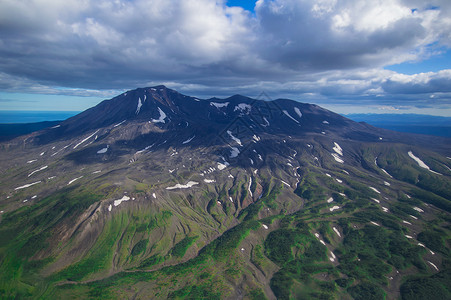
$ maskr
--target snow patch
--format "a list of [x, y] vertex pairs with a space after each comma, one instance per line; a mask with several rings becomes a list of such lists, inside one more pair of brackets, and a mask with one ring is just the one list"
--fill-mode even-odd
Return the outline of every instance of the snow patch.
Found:
[[69, 185], [78, 180], [84, 177], [82, 176], [79, 177], [74, 179], [73, 179], [70, 181], [69, 181], [67, 185]]
[[45, 154], [45, 150], [44, 152], [40, 153], [40, 156], [43, 156]]
[[18, 190], [30, 187], [37, 184], [41, 183], [41, 181], [37, 181], [37, 182], [32, 183], [21, 186], [14, 189], [14, 190]]
[[438, 267], [433, 263], [429, 261], [427, 261], [428, 263], [436, 269], [436, 271], [439, 271]]
[[222, 170], [226, 168], [227, 166], [227, 165], [222, 163], [218, 163], [217, 168], [220, 170]]
[[188, 183], [184, 185], [178, 184], [177, 184], [174, 186], [165, 188], [168, 190], [179, 189], [183, 189], [190, 188], [195, 185], [199, 184], [198, 182], [190, 181]]
[[373, 221], [370, 221], [370, 223], [376, 226], [380, 226], [381, 225]]
[[263, 117], [263, 119], [265, 122], [265, 124], [260, 124], [264, 127], [266, 127], [270, 125], [269, 121], [265, 118], [267, 117]]
[[156, 195], [156, 193], [152, 193], [152, 196], [155, 200], [157, 198]]
[[125, 120], [123, 120], [123, 121], [119, 123], [114, 125], [113, 128], [117, 127], [121, 125], [125, 122], [127, 121]]
[[283, 110], [283, 113], [295, 122], [299, 124], [299, 121], [292, 117], [288, 112], [289, 111]]
[[419, 219], [415, 216], [411, 215], [409, 215], [410, 217], [416, 220], [417, 220]]
[[268, 226], [264, 224], [262, 224], [262, 226], [264, 229], [268, 229]]
[[334, 206], [330, 208], [329, 208], [332, 213], [334, 210], [337, 210], [341, 208], [338, 206]]
[[101, 173], [101, 170], [97, 170], [97, 171], [92, 172], [92, 174], [96, 174]]
[[250, 177], [248, 188], [248, 190], [250, 194], [251, 197], [253, 197], [253, 194], [251, 190], [252, 181], [252, 177]]
[[152, 122], [155, 123], [165, 123], [165, 118], [168, 116], [163, 112], [165, 111], [162, 111], [160, 107], [158, 107], [159, 113], [160, 115], [158, 119], [152, 119]]
[[286, 182], [282, 180], [281, 181], [281, 182], [289, 187], [291, 187], [290, 184], [289, 184]]
[[231, 147], [231, 151], [230, 158], [234, 158], [238, 156], [240, 153], [239, 149], [235, 147]]
[[97, 154], [103, 154], [107, 152], [109, 148], [109, 145], [107, 145], [107, 147], [100, 149], [102, 150], [97, 151]]
[[241, 103], [236, 106], [235, 105], [234, 111], [239, 111], [244, 112], [248, 114], [249, 114], [249, 113], [251, 109], [251, 105], [243, 103]]
[[385, 181], [384, 180], [384, 185], [388, 186], [392, 186], [391, 185], [389, 182]]
[[229, 102], [219, 103], [215, 102], [211, 102], [210, 105], [214, 106], [219, 109], [220, 108], [227, 107], [229, 104]]
[[29, 177], [38, 172], [46, 169], [47, 167], [48, 169], [48, 166], [44, 166], [39, 169], [35, 170], [28, 175], [28, 177]]
[[331, 177], [332, 177], [330, 174], [326, 173], [326, 176]]
[[322, 122], [322, 123], [328, 125], [329, 123], [329, 122], [325, 120], [323, 121]]
[[405, 237], [409, 239], [413, 239], [413, 237], [409, 235], [405, 235]]
[[295, 107], [294, 106], [294, 110], [297, 115], [301, 118], [302, 118], [302, 113], [299, 108]]
[[140, 97], [138, 100], [137, 108], [135, 114], [138, 115], [142, 106], [142, 102]]
[[85, 142], [96, 134], [100, 131], [100, 129], [98, 130], [86, 138], [84, 139], [73, 147], [73, 149], [76, 149], [77, 147]]
[[111, 203], [108, 208], [108, 212], [109, 210], [111, 213], [112, 207]]
[[339, 157], [336, 153], [331, 153], [331, 154], [337, 162], [338, 162], [343, 164], [344, 162], [344, 160]]
[[229, 198], [229, 199], [233, 204], [233, 199], [230, 195]]
[[340, 237], [341, 237], [341, 235], [337, 228], [335, 227], [333, 227], [334, 232]]
[[342, 183], [343, 181], [340, 179], [336, 178], [336, 180], [338, 183]]
[[403, 220], [402, 222], [405, 224], [411, 225], [413, 224], [407, 221]]
[[327, 199], [327, 203], [332, 203], [334, 201], [333, 197], [329, 197], [331, 198]]
[[216, 180], [210, 179], [204, 179], [204, 182], [208, 183], [212, 183], [216, 182]]
[[55, 129], [61, 127], [61, 125], [58, 125], [51, 127], [51, 129]]
[[413, 207], [413, 209], [421, 213], [425, 212], [424, 211], [424, 210], [418, 207]]
[[439, 173], [432, 170], [419, 158], [415, 156], [412, 152], [413, 151], [409, 151], [408, 154], [411, 158], [417, 162], [420, 167], [426, 169], [435, 174], [441, 175], [443, 175]]
[[380, 190], [379, 192], [376, 188], [370, 186], [369, 188], [375, 192], [379, 194], [380, 194]]
[[388, 208], [384, 207], [382, 207], [382, 210], [387, 213], [389, 211]]
[[242, 146], [241, 140], [235, 137], [230, 130], [227, 130], [228, 135], [240, 146]]
[[335, 142], [334, 141], [334, 145], [333, 150], [338, 154], [341, 156], [343, 156], [343, 151], [339, 144]]
[[37, 161], [37, 159], [32, 160], [28, 161], [27, 160], [27, 164], [29, 164]]
[[385, 174], [391, 178], [393, 178], [386, 170], [381, 168], [381, 169]]
[[195, 134], [194, 136], [188, 139], [183, 142], [182, 143], [182, 144], [186, 144], [192, 141], [195, 137]]
[[377, 199], [373, 198], [370, 199], [376, 202], [376, 203], [380, 203], [381, 202]]
[[130, 200], [130, 197], [124, 195], [121, 199], [115, 200], [114, 201], [114, 206], [117, 206], [121, 204], [122, 202]]

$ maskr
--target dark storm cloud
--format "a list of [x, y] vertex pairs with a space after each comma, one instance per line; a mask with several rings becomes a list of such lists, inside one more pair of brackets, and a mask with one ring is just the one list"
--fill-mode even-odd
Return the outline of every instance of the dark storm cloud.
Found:
[[[378, 98], [392, 99], [391, 94], [405, 94], [450, 92], [445, 86], [451, 77], [450, 73], [443, 73], [436, 79], [430, 74], [431, 79], [418, 84], [413, 77], [404, 78], [407, 82], [397, 81], [394, 72], [382, 70], [383, 66], [420, 58], [430, 51], [431, 44], [450, 46], [451, 7], [446, 1], [431, 1], [430, 5], [419, 2], [385, 0], [376, 2], [359, 0], [261, 0], [256, 3], [255, 16], [240, 8], [228, 8], [223, 1], [197, 0], [190, 1], [134, 0], [70, 0], [66, 1], [44, 0], [17, 1], [5, 0], [0, 3], [0, 87], [2, 91], [98, 95], [106, 89], [105, 96], [110, 95], [112, 89], [119, 90], [162, 83], [188, 93], [220, 96], [241, 93], [253, 96], [263, 91], [278, 91], [277, 96], [338, 99], [345, 97], [369, 101]], [[426, 8], [432, 6], [440, 7], [433, 10]]]

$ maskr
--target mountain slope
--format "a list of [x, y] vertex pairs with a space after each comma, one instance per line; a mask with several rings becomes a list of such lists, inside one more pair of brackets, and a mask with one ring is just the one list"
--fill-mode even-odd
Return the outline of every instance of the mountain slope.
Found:
[[[160, 86], [130, 91], [98, 105], [53, 127], [1, 144], [0, 225], [1, 291], [6, 297], [57, 298], [257, 298], [313, 298], [368, 299], [368, 294], [392, 299], [417, 294], [449, 296], [450, 254], [451, 171], [449, 139], [397, 133], [354, 122], [317, 106], [288, 100], [262, 101], [236, 95], [226, 99], [200, 100]], [[418, 280], [434, 284], [418, 288]]]

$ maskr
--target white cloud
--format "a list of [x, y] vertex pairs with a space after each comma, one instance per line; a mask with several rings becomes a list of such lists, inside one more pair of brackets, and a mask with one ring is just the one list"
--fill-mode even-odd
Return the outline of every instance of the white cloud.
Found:
[[451, 2], [444, 0], [373, 0], [258, 0], [254, 15], [238, 7], [228, 8], [223, 0], [164, 1], [160, 0], [38, 0], [21, 1], [5, 0], [0, 2], [0, 90], [21, 92], [93, 94], [100, 90], [119, 90], [160, 83], [199, 95], [227, 95], [239, 93], [255, 96], [262, 91], [278, 91], [276, 96], [339, 101], [372, 101], [411, 101], [429, 99], [451, 102], [448, 96], [451, 76], [449, 71], [411, 75], [404, 75], [381, 69], [387, 65], [426, 58], [442, 47], [451, 47]]

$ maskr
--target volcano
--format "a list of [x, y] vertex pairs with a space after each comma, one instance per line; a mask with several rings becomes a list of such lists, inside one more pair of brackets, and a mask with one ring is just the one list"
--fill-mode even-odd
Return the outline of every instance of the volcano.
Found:
[[451, 146], [451, 140], [446, 138], [400, 133], [355, 122], [315, 105], [284, 99], [270, 101], [237, 95], [224, 99], [201, 99], [183, 95], [162, 85], [128, 91], [51, 127], [0, 144], [0, 283], [0, 294], [6, 298], [46, 298], [165, 299], [169, 298], [272, 299], [412, 299], [412, 294], [421, 299], [451, 297]]

